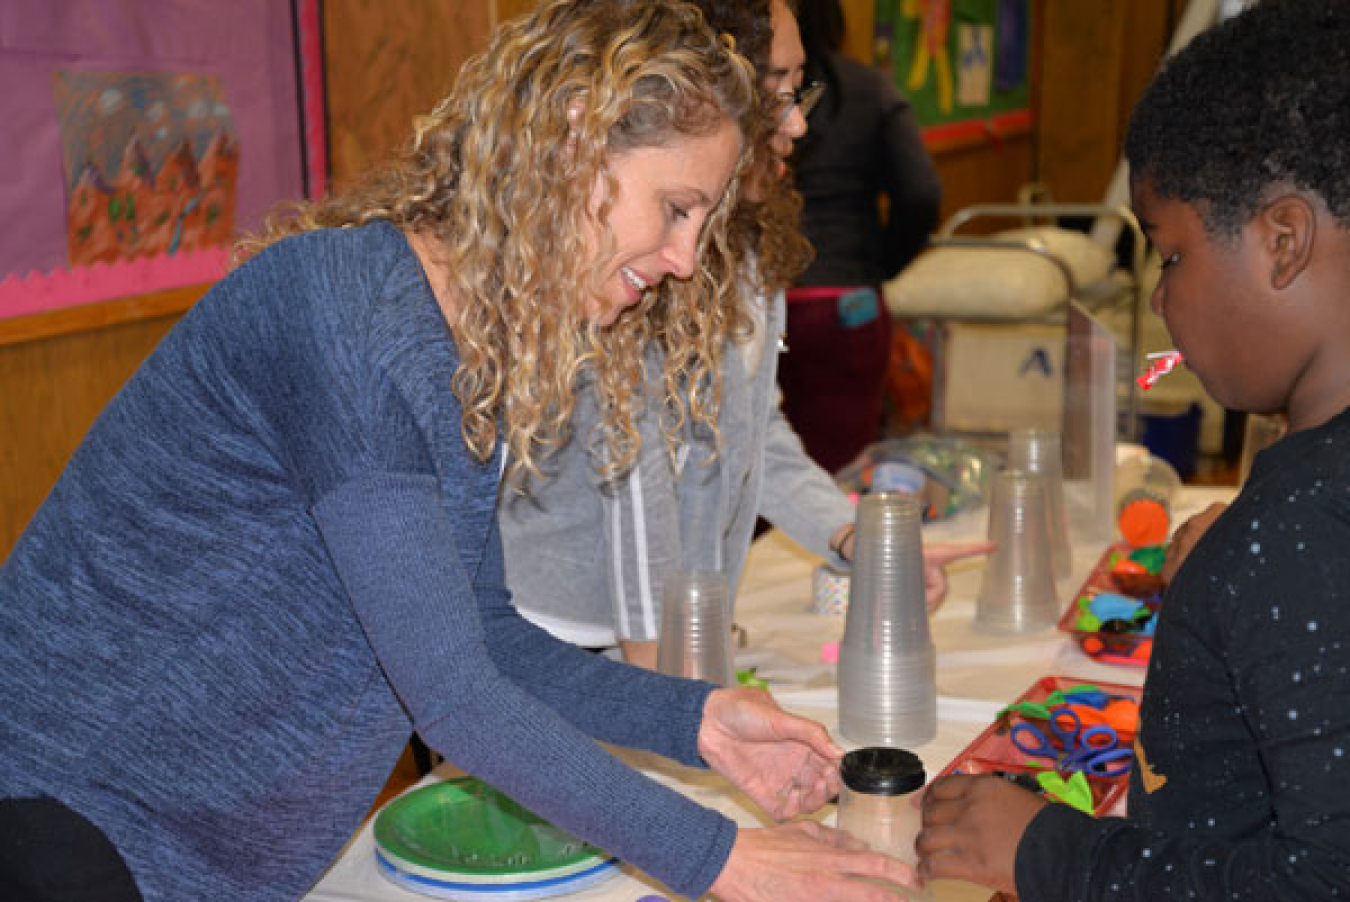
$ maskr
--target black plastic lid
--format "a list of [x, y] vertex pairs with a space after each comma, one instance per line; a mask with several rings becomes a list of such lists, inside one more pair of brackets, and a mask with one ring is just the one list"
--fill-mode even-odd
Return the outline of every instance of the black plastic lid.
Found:
[[868, 747], [855, 750], [846, 754], [841, 765], [841, 776], [845, 785], [854, 792], [878, 795], [899, 795], [909, 793], [922, 787], [927, 780], [922, 762], [915, 754], [904, 749], [880, 747]]

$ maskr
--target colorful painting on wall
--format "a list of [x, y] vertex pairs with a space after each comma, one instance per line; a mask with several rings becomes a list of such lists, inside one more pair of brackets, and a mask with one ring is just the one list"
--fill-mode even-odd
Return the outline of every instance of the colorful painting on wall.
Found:
[[1032, 10], [1029, 0], [875, 0], [874, 33], [874, 64], [889, 72], [908, 97], [929, 143], [982, 135], [1002, 136], [1030, 126], [1029, 55]]
[[0, 243], [0, 318], [212, 281], [224, 273], [233, 241], [241, 231], [257, 229], [275, 204], [321, 195], [326, 178], [319, 0], [155, 0], [61, 0], [15, 0], [0, 11], [0, 120], [0, 159], [6, 159], [13, 177], [0, 184], [0, 221], [5, 223], [6, 240]]
[[234, 237], [239, 148], [232, 117], [216, 78], [196, 75], [77, 73], [60, 72], [55, 79], [67, 197], [67, 242], [70, 265], [84, 266], [121, 259], [177, 253], [230, 244]]

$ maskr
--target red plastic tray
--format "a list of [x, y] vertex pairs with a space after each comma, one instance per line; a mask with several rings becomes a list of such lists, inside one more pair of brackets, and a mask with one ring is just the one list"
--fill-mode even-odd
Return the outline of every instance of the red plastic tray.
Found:
[[1090, 597], [1105, 592], [1136, 598], [1155, 610], [1160, 604], [1160, 582], [1155, 579], [1131, 579], [1112, 573], [1111, 566], [1116, 556], [1126, 556], [1134, 549], [1125, 542], [1108, 546], [1080, 589], [1072, 598], [1058, 624], [1060, 630], [1074, 635], [1086, 654], [1100, 662], [1133, 666], [1147, 666], [1152, 647], [1152, 637], [1133, 634], [1116, 634], [1076, 629], [1079, 611], [1078, 600], [1084, 596]]
[[[957, 772], [973, 774], [996, 772], [1022, 773], [1046, 770], [1047, 761], [1025, 754], [1013, 744], [1008, 731], [1013, 725], [1027, 721], [1015, 712], [1006, 715], [989, 726], [942, 770], [939, 776]], [[1128, 774], [1110, 778], [1088, 776], [1088, 783], [1093, 792], [1095, 816], [1109, 811], [1123, 798], [1128, 786]], [[1053, 691], [1070, 689], [1085, 683], [1083, 679], [1055, 676], [1048, 676], [1040, 679], [1014, 700], [1014, 704], [1021, 702], [1044, 702]], [[1140, 700], [1141, 688], [1110, 683], [1092, 682], [1093, 685], [1110, 694]]]
[[[1025, 720], [1012, 712], [990, 725], [940, 772], [939, 777], [956, 772], [975, 774], [1002, 771], [1006, 773], [1022, 773], [1045, 769], [1046, 761], [1025, 754], [1012, 743], [1008, 734], [1012, 725]], [[1127, 791], [1129, 778], [1128, 774], [1113, 778], [1086, 777], [1093, 794], [1095, 817], [1107, 813], [1123, 800]], [[1013, 704], [1025, 701], [1044, 702], [1053, 691], [1070, 689], [1085, 683], [1082, 679], [1048, 675], [1038, 680], [1014, 700]], [[1141, 700], [1141, 688], [1110, 683], [1092, 682], [1094, 686], [1110, 694]], [[989, 902], [1017, 902], [1016, 897], [1000, 892], [991, 896]], [[1103, 556], [1103, 561], [1109, 560], [1109, 554]]]

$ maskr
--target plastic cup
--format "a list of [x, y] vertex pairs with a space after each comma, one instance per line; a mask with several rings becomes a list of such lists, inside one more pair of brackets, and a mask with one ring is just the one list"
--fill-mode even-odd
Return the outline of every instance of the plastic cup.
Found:
[[989, 536], [996, 545], [986, 564], [976, 603], [974, 627], [982, 631], [1000, 633], [1020, 633], [1036, 631], [1053, 626], [1060, 612], [1051, 559], [1051, 542], [1049, 534], [1048, 497], [1042, 476], [1019, 470], [1005, 470], [996, 475], [990, 503]]
[[[895, 857], [912, 866], [918, 866], [918, 857], [915, 842], [921, 828], [921, 811], [915, 803], [916, 795], [926, 783], [926, 776], [922, 761], [910, 751], [891, 747], [867, 747], [851, 751], [842, 759], [840, 771], [843, 786], [839, 792], [837, 826], [874, 849]], [[909, 891], [906, 898], [913, 900], [920, 897]], [[931, 892], [921, 898], [932, 899]]]
[[811, 612], [815, 614], [832, 615], [843, 615], [847, 610], [851, 580], [849, 573], [839, 571], [826, 565], [818, 565], [813, 572]]
[[661, 627], [658, 635], [657, 670], [665, 674], [705, 680], [724, 686], [732, 685], [734, 676], [731, 651], [728, 583], [724, 574], [715, 571], [697, 570], [672, 574], [665, 582], [662, 597]]
[[1063, 488], [1063, 459], [1061, 435], [1057, 430], [1030, 427], [1014, 430], [1009, 434], [1008, 468], [1043, 475], [1048, 496], [1047, 511], [1049, 522], [1052, 568], [1056, 579], [1068, 578], [1072, 570], [1072, 554]]

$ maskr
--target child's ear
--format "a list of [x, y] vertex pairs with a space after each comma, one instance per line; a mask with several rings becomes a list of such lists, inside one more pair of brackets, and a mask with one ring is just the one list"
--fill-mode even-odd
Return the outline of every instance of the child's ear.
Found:
[[1263, 241], [1271, 260], [1271, 287], [1276, 290], [1286, 289], [1307, 266], [1311, 258], [1316, 235], [1316, 212], [1310, 202], [1302, 194], [1292, 193], [1281, 196], [1266, 206], [1258, 215]]

